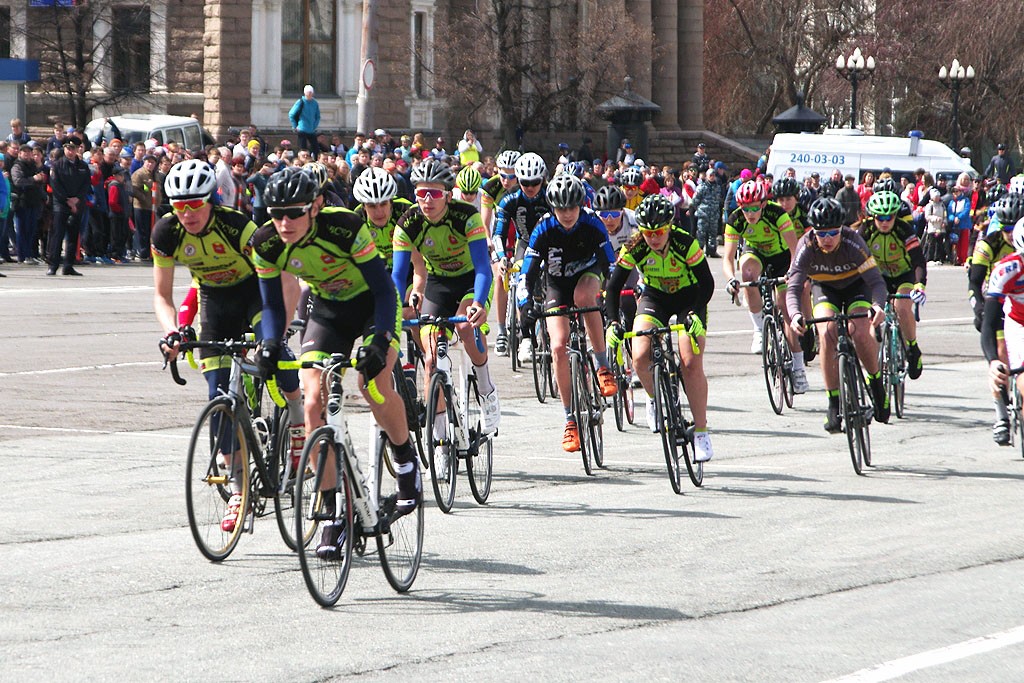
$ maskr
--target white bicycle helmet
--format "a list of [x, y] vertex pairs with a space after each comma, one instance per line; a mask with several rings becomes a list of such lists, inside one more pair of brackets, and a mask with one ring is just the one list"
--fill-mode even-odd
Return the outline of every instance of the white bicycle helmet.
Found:
[[524, 181], [529, 182], [538, 180], [543, 181], [547, 174], [547, 168], [543, 159], [537, 153], [529, 152], [522, 155], [515, 163], [515, 170], [517, 177], [520, 182]]
[[1015, 251], [1018, 253], [1024, 254], [1024, 218], [1020, 218], [1013, 227], [1012, 240]]
[[507, 169], [514, 169], [518, 160], [520, 159], [521, 155], [518, 151], [512, 150], [505, 150], [498, 155], [495, 161], [496, 168]]
[[379, 204], [394, 198], [398, 192], [397, 185], [391, 174], [381, 168], [375, 167], [367, 167], [358, 177], [353, 186], [353, 195], [360, 204]]
[[1024, 192], [1024, 174], [1018, 174], [1010, 179], [1009, 184], [1009, 192]]
[[171, 168], [165, 180], [165, 194], [170, 199], [188, 199], [211, 196], [217, 189], [217, 182], [214, 170], [209, 164], [203, 161], [193, 159], [179, 162]]

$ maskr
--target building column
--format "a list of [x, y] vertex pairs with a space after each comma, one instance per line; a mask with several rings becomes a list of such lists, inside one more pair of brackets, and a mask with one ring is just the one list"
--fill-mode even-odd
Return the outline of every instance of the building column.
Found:
[[[633, 87], [635, 92], [648, 99], [652, 99], [652, 79], [651, 58], [653, 50], [652, 38], [646, 38], [637, 45], [637, 59], [635, 64], [627, 66], [628, 75], [633, 78]], [[652, 0], [637, 0], [626, 4], [633, 18], [646, 36], [654, 36], [655, 30], [652, 20]]]
[[252, 24], [252, 2], [244, 0], [223, 0], [204, 5], [204, 122], [213, 135], [223, 137], [227, 135], [229, 127], [249, 124], [251, 117], [251, 77], [252, 39], [250, 31]]
[[651, 99], [661, 107], [661, 112], [654, 117], [654, 124], [660, 130], [679, 130], [678, 111], [679, 90], [678, 69], [679, 65], [678, 0], [654, 0], [652, 11], [653, 36], [660, 51], [654, 62], [654, 76], [657, 80], [657, 86], [652, 88]]
[[703, 69], [704, 53], [703, 0], [684, 0], [679, 3], [678, 25], [677, 76], [679, 84], [676, 91], [678, 106], [678, 125], [685, 130], [700, 130], [704, 129], [703, 108]]

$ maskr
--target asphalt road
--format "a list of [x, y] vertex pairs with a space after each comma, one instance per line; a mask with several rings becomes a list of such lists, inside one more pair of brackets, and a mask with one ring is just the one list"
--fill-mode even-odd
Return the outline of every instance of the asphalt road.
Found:
[[[750, 320], [720, 292], [712, 302], [707, 361], [715, 459], [706, 466], [705, 487], [672, 494], [657, 437], [636, 427], [623, 434], [606, 427], [606, 468], [588, 479], [577, 456], [560, 452], [561, 411], [536, 403], [529, 375], [512, 376], [503, 359], [495, 373], [503, 397], [503, 424], [496, 444], [494, 485], [489, 506], [475, 505], [462, 478], [453, 515], [427, 505], [424, 564], [410, 594], [394, 594], [372, 555], [358, 561], [336, 609], [319, 609], [305, 591], [296, 557], [286, 551], [272, 518], [260, 519], [226, 562], [212, 565], [194, 548], [184, 512], [184, 457], [191, 425], [205, 399], [205, 385], [195, 372], [181, 388], [160, 367], [149, 270], [134, 266], [82, 268], [85, 278], [45, 277], [41, 268], [9, 266], [0, 287], [4, 339], [0, 345], [0, 464], [8, 482], [0, 510], [0, 680], [72, 680], [610, 680], [811, 681], [833, 680], [1010, 681], [1024, 675], [1024, 542], [1019, 519], [1024, 457], [990, 440], [991, 413], [976, 334], [967, 315], [964, 273], [951, 267], [933, 269], [920, 337], [927, 368], [908, 390], [907, 419], [871, 427], [875, 467], [863, 478], [853, 473], [844, 438], [821, 430], [825, 399], [816, 362], [809, 373], [813, 389], [780, 417], [769, 409], [757, 357], [748, 353]], [[360, 445], [368, 419], [356, 408], [350, 419]]]

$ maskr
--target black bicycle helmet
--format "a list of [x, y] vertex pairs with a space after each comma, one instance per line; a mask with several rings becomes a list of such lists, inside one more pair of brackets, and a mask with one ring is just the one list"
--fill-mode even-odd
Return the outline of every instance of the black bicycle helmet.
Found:
[[593, 204], [595, 210], [601, 211], [622, 210], [625, 206], [626, 198], [623, 192], [619, 187], [612, 185], [605, 185], [598, 190], [594, 199]]
[[786, 177], [782, 177], [774, 182], [772, 186], [772, 194], [774, 198], [783, 197], [799, 197], [801, 190], [801, 185], [794, 178]]
[[899, 194], [899, 187], [895, 179], [890, 177], [888, 178], [883, 178], [876, 181], [873, 186], [873, 193], [877, 193], [885, 191], [892, 192]]
[[450, 190], [454, 187], [456, 179], [454, 174], [450, 166], [442, 161], [434, 158], [429, 158], [424, 160], [412, 170], [410, 178], [411, 182], [415, 185], [426, 183], [439, 183], [443, 185], [446, 190]]
[[659, 194], [654, 194], [646, 197], [636, 210], [635, 215], [638, 225], [643, 228], [657, 228], [672, 223], [675, 216], [675, 208], [668, 198]]
[[296, 167], [288, 167], [275, 173], [269, 178], [264, 193], [264, 200], [267, 206], [279, 206], [302, 205], [312, 202], [321, 192], [316, 177]]
[[996, 183], [992, 187], [985, 191], [985, 200], [991, 205], [1003, 197], [1007, 196], [1007, 190], [1005, 186], [1000, 183]]
[[547, 185], [546, 196], [548, 204], [554, 209], [561, 209], [581, 206], [586, 198], [586, 192], [581, 180], [572, 175], [562, 173], [554, 177]]
[[640, 169], [634, 166], [630, 166], [623, 170], [620, 176], [620, 183], [624, 186], [638, 187], [643, 181], [643, 175]]
[[798, 197], [798, 204], [806, 211], [809, 209], [815, 198], [814, 192], [805, 186], [800, 189]]
[[1024, 198], [1019, 194], [1015, 193], [1001, 198], [993, 204], [994, 215], [1006, 231], [1011, 228], [1022, 218], [1024, 218]]
[[844, 224], [845, 212], [841, 203], [834, 198], [826, 197], [821, 197], [814, 201], [808, 213], [808, 222], [814, 227], [818, 229], [830, 229], [842, 226]]

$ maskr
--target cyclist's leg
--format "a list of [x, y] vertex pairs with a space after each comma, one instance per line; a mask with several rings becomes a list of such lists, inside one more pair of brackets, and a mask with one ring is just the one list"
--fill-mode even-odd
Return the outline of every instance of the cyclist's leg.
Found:
[[[835, 322], [816, 324], [819, 342], [822, 378], [828, 399], [828, 410], [825, 426], [827, 431], [832, 432], [839, 431], [839, 378], [837, 350], [838, 346], [837, 332]], [[811, 296], [814, 303], [811, 317], [826, 317], [834, 315], [843, 308], [845, 302], [840, 292], [818, 283], [812, 283]]]
[[[567, 347], [569, 335], [569, 320], [563, 316], [553, 316], [545, 319], [550, 341], [553, 373], [560, 397], [567, 419], [570, 415], [571, 407], [571, 381]], [[570, 279], [560, 278], [549, 278], [544, 307], [548, 309], [573, 305], [574, 282]]]
[[[684, 332], [679, 335], [678, 344], [681, 363], [680, 371], [683, 377], [687, 399], [689, 403], [694, 425], [697, 431], [707, 431], [707, 410], [708, 384], [703, 364], [706, 336], [702, 335], [697, 339], [699, 353], [694, 352], [689, 335]], [[706, 325], [707, 315], [706, 309], [697, 314]]]
[[[763, 271], [763, 264], [760, 255], [744, 246], [739, 263], [739, 277], [741, 281], [753, 281], [760, 277]], [[748, 288], [746, 294], [747, 305], [756, 331], [761, 332], [762, 312], [763, 303], [757, 288]]]
[[[652, 362], [651, 339], [650, 335], [632, 338], [633, 367], [647, 396], [646, 411], [646, 421], [651, 431], [659, 431], [655, 415], [655, 391]], [[672, 314], [671, 309], [663, 304], [664, 294], [647, 287], [637, 303], [637, 314], [634, 321], [633, 330], [635, 332], [662, 327], [666, 325]]]

